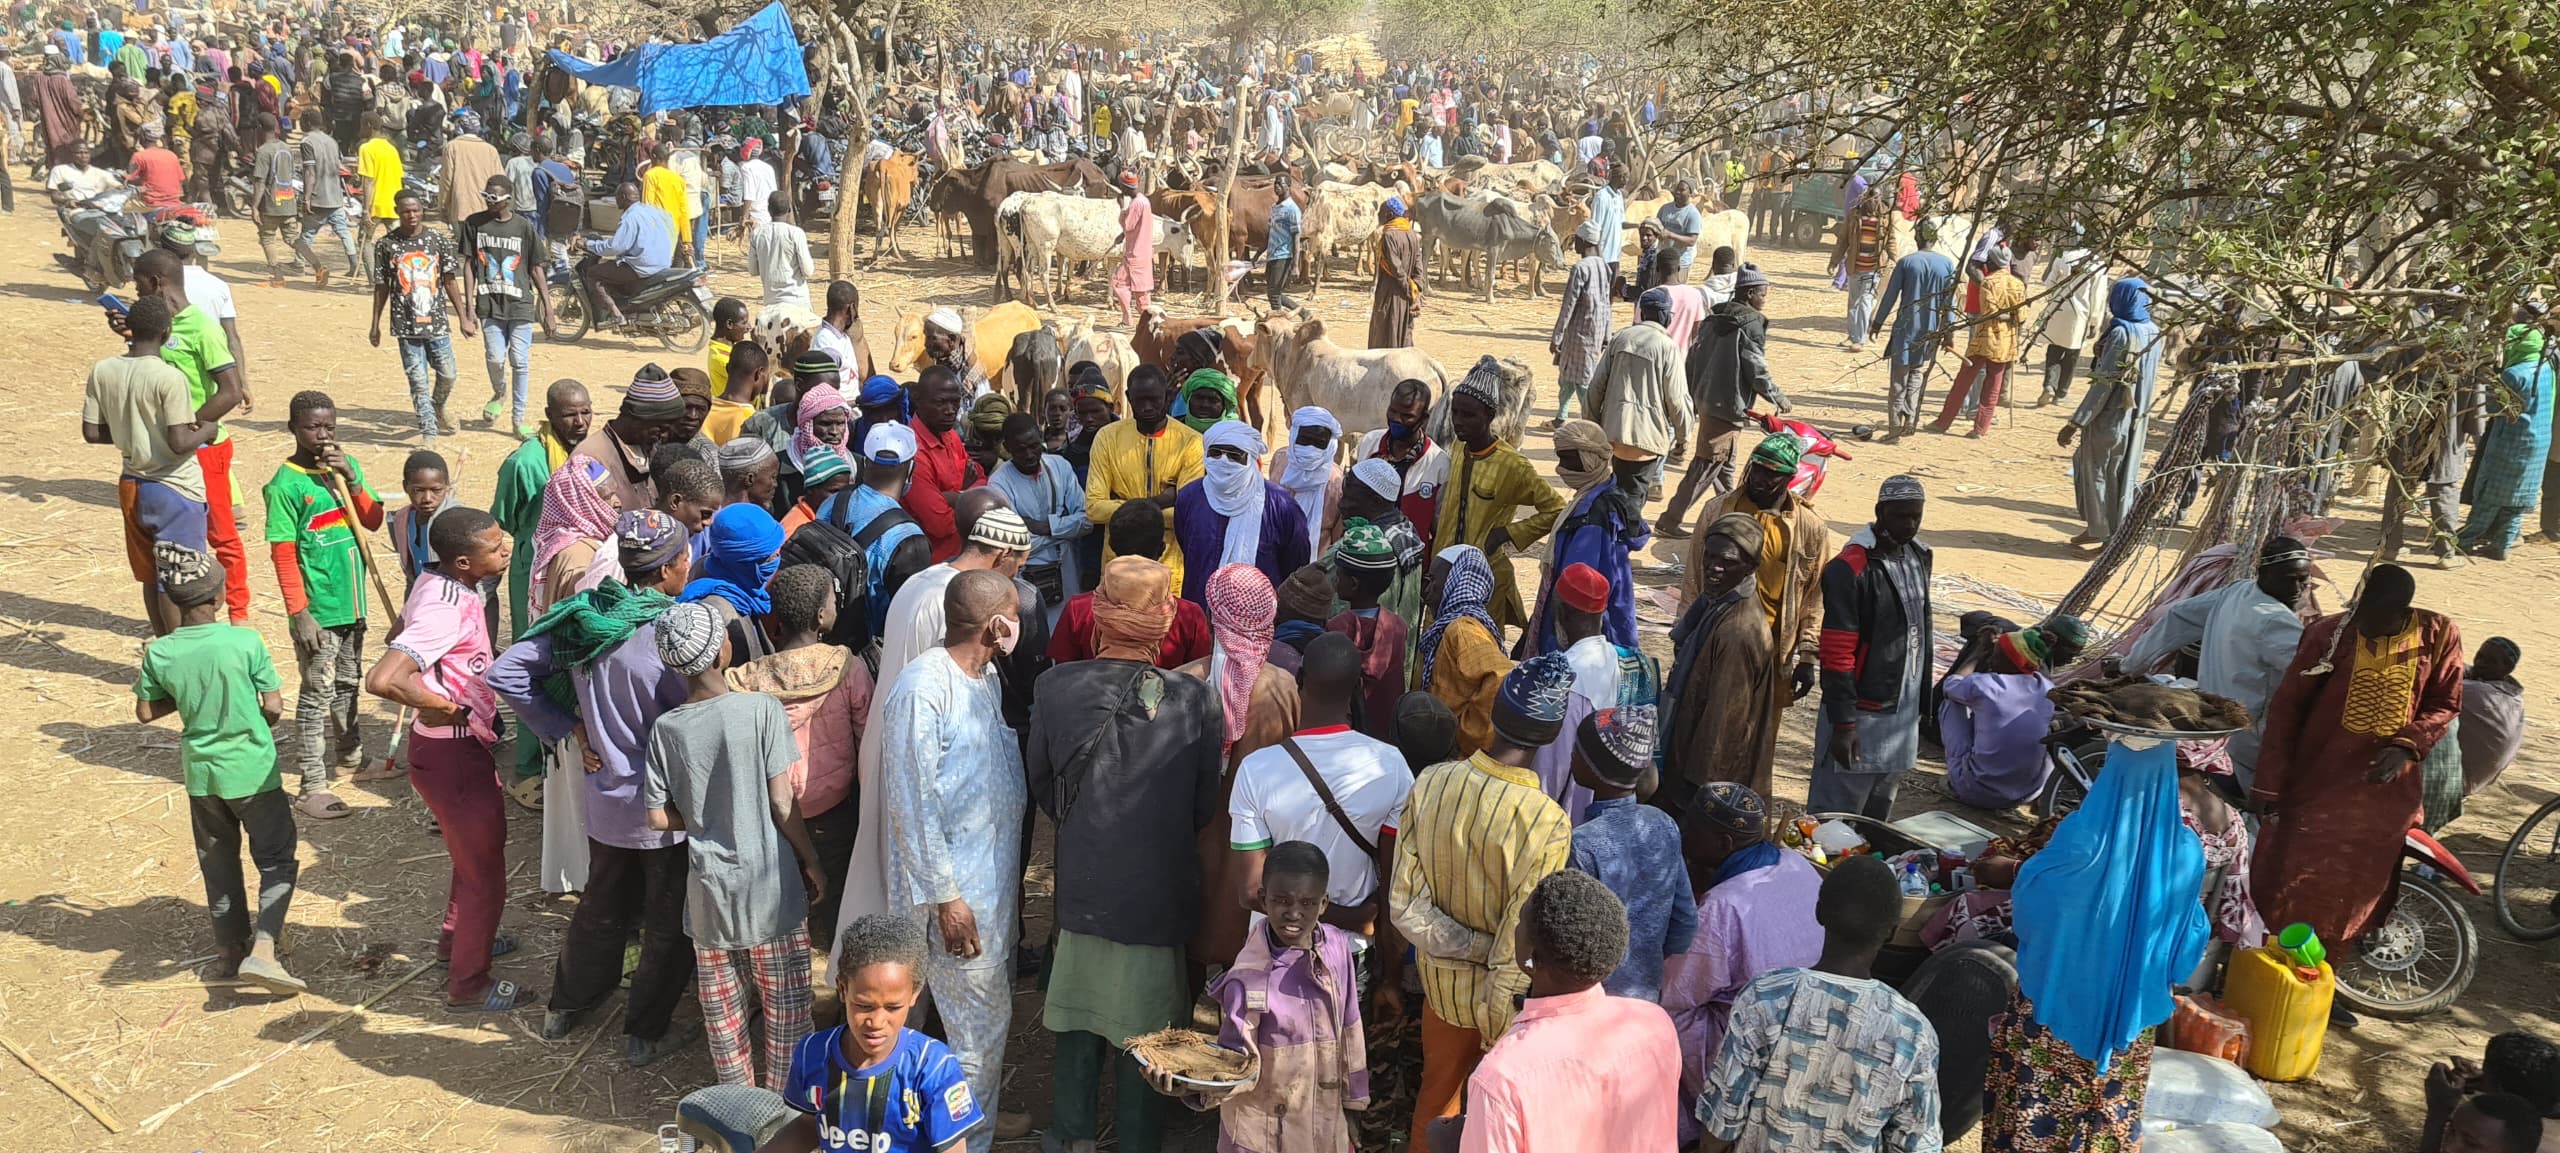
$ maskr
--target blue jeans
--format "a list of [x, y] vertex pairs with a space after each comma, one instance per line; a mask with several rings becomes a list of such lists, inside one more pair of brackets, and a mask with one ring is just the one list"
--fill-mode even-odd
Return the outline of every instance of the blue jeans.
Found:
[[512, 400], [512, 427], [524, 426], [528, 400], [530, 376], [529, 355], [536, 323], [530, 321], [509, 322], [483, 318], [480, 325], [493, 400]]
[[1846, 327], [1846, 338], [1850, 343], [1863, 344], [1867, 342], [1872, 334], [1873, 311], [1877, 301], [1881, 278], [1879, 272], [1852, 273], [1847, 280], [1848, 293]]
[[439, 411], [447, 401], [457, 378], [456, 364], [449, 333], [439, 333], [425, 338], [400, 338], [398, 342], [403, 369], [407, 377], [414, 409], [424, 439], [431, 443], [439, 436]]
[[305, 216], [303, 223], [306, 243], [324, 229], [334, 233], [346, 258], [350, 277], [355, 277], [361, 273], [360, 247], [355, 238], [355, 228], [349, 217], [347, 208], [343, 206], [324, 212], [315, 212]]
[[692, 228], [692, 244], [694, 264], [697, 270], [708, 270], [707, 247], [712, 209], [707, 202], [698, 199], [694, 205], [695, 211]]

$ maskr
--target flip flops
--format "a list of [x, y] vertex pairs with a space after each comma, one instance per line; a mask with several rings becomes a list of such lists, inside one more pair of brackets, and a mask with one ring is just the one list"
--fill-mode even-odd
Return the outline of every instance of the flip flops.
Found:
[[523, 989], [515, 981], [502, 979], [496, 982], [482, 1000], [477, 1002], [447, 1003], [447, 1010], [458, 1013], [499, 1013], [510, 1012], [533, 999], [533, 993]]

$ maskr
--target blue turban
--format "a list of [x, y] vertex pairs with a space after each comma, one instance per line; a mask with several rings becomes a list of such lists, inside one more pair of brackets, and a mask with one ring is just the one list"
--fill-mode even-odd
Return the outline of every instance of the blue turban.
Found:
[[1391, 197], [1384, 202], [1383, 208], [1391, 216], [1397, 218], [1403, 218], [1408, 212], [1407, 204], [1399, 197]]
[[778, 522], [762, 507], [745, 503], [726, 506], [715, 515], [708, 529], [708, 546], [701, 564], [702, 576], [687, 584], [680, 601], [689, 603], [717, 597], [728, 602], [743, 615], [762, 616], [772, 611], [766, 586], [780, 566], [778, 554], [786, 538]]
[[857, 407], [876, 407], [903, 400], [906, 393], [899, 383], [887, 375], [874, 375], [863, 383], [856, 399]]

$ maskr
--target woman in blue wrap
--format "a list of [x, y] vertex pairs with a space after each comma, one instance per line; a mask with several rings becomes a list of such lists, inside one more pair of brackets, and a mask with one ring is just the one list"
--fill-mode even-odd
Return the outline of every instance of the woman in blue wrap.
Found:
[[709, 543], [698, 568], [700, 575], [686, 585], [679, 600], [685, 603], [710, 601], [723, 608], [731, 650], [729, 666], [736, 666], [774, 651], [758, 620], [772, 611], [766, 587], [779, 567], [779, 553], [786, 539], [778, 521], [767, 510], [749, 503], [727, 505], [714, 516], [707, 530]]
[[2139, 1146], [2154, 1027], [2172, 1016], [2174, 984], [2193, 971], [2209, 935], [2209, 922], [2198, 896], [2204, 876], [2203, 846], [2182, 821], [2173, 744], [2134, 748], [2118, 739], [2084, 805], [2060, 822], [2045, 848], [2023, 864], [2012, 892], [2019, 986], [2006, 1014], [1993, 1018], [1982, 1144], [1983, 1153], [2121, 1153]]

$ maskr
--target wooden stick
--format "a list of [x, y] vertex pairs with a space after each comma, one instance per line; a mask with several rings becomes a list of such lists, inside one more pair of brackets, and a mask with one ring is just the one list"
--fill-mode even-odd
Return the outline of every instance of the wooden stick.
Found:
[[570, 1063], [551, 1084], [546, 1092], [555, 1095], [565, 1082], [579, 1067], [588, 1053], [610, 1024], [620, 1020], [626, 1006], [617, 1007], [614, 1017], [598, 1025], [574, 1054]]
[[435, 966], [436, 962], [430, 957], [359, 1004], [343, 1011], [239, 1070], [197, 1091], [186, 1098], [155, 1113], [141, 1124], [138, 1132], [151, 1134], [171, 1118], [198, 1100], [227, 1088], [251, 1075], [275, 1060], [301, 1048], [347, 1020], [362, 1015], [373, 1006]]
[[81, 1107], [111, 1133], [122, 1133], [123, 1125], [106, 1107], [93, 1099], [82, 1090], [37, 1061], [26, 1049], [16, 1042], [5, 1037], [0, 1037], [0, 1047], [4, 1047], [24, 1065]]
[[[359, 561], [390, 621], [392, 632], [397, 633], [401, 626], [400, 609], [403, 602], [390, 596], [380, 573], [372, 538], [355, 509], [345, 482], [332, 470], [324, 470], [322, 474], [327, 487], [337, 498], [342, 513], [357, 542]], [[387, 524], [388, 510], [384, 513]]]

